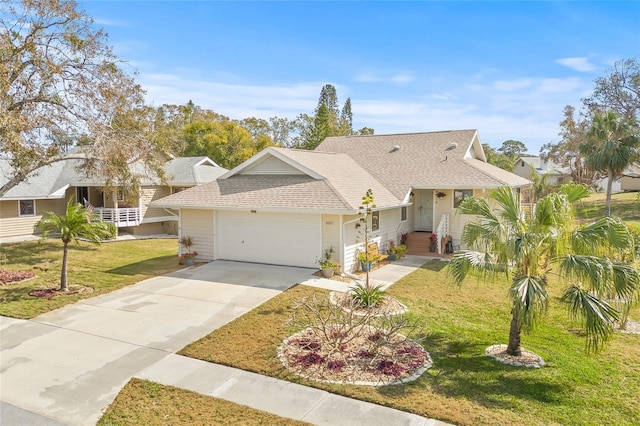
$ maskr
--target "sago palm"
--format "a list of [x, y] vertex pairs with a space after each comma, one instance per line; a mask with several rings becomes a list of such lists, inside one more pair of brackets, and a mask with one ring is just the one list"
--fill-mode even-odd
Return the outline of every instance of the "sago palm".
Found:
[[588, 190], [579, 184], [562, 185], [558, 192], [547, 195], [539, 200], [533, 213], [528, 217], [521, 208], [518, 197], [509, 187], [493, 190], [487, 199], [469, 198], [460, 205], [458, 213], [476, 215], [477, 220], [465, 224], [462, 236], [463, 243], [470, 249], [454, 253], [448, 270], [456, 283], [460, 284], [469, 273], [481, 273], [491, 277], [506, 276], [510, 284], [509, 296], [512, 303], [510, 332], [507, 353], [516, 356], [521, 354], [521, 333], [531, 329], [546, 309], [548, 302], [548, 274], [555, 273], [565, 287], [561, 300], [568, 305], [570, 313], [581, 319], [587, 335], [587, 348], [596, 350], [612, 334], [614, 324], [621, 319], [618, 302], [629, 303], [637, 300], [640, 283], [640, 273], [633, 265], [633, 239], [627, 227], [619, 220], [607, 217], [585, 226], [575, 226], [572, 203], [588, 195]]
[[89, 211], [71, 198], [67, 204], [65, 215], [58, 215], [54, 212], [48, 211], [35, 227], [41, 230], [43, 239], [51, 233], [59, 234], [60, 238], [63, 243], [63, 255], [61, 271], [60, 286], [60, 291], [67, 291], [67, 271], [68, 249], [69, 243], [74, 242], [78, 243], [79, 237], [94, 243], [99, 243], [104, 239], [114, 236], [115, 234], [114, 225], [101, 221], [97, 215]]

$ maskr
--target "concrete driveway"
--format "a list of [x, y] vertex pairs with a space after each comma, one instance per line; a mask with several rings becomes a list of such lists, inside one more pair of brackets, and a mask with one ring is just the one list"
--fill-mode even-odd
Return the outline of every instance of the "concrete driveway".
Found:
[[[27, 321], [0, 317], [0, 375], [0, 401], [72, 426], [95, 424], [102, 412], [113, 400], [122, 387], [132, 376], [257, 306], [295, 284], [309, 279], [314, 269], [296, 268], [223, 261], [216, 261], [209, 264], [150, 279], [112, 293], [81, 301]], [[0, 423], [6, 424], [0, 416]]]

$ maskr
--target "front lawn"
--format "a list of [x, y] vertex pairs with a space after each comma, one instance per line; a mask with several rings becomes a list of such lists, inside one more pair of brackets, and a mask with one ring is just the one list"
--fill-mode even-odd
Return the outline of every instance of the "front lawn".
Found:
[[93, 291], [80, 294], [59, 295], [49, 299], [30, 296], [29, 292], [36, 289], [59, 287], [62, 255], [62, 242], [57, 239], [42, 240], [5, 244], [0, 246], [2, 260], [0, 267], [7, 270], [25, 270], [35, 272], [35, 278], [23, 282], [0, 285], [0, 315], [18, 318], [30, 318], [88, 297], [110, 292], [145, 279], [173, 271], [180, 268], [176, 254], [177, 250], [177, 243], [175, 239], [156, 239], [109, 242], [98, 245], [85, 242], [69, 245], [68, 272], [68, 284], [86, 286]]
[[[290, 314], [291, 301], [323, 291], [303, 286], [296, 286], [184, 349], [180, 353], [187, 356], [227, 365], [327, 390], [334, 393], [365, 400], [461, 425], [496, 424], [640, 424], [640, 340], [640, 336], [617, 333], [609, 345], [600, 353], [592, 355], [585, 354], [585, 341], [576, 324], [568, 319], [564, 307], [558, 304], [559, 286], [552, 286], [553, 296], [547, 316], [532, 334], [524, 336], [523, 346], [541, 355], [548, 365], [541, 369], [527, 369], [503, 365], [483, 355], [487, 346], [507, 342], [510, 316], [506, 284], [492, 284], [468, 280], [460, 289], [447, 280], [445, 263], [434, 260], [393, 285], [388, 292], [409, 307], [412, 316], [424, 324], [424, 346], [431, 354], [434, 364], [420, 379], [409, 384], [376, 388], [360, 386], [322, 384], [300, 378], [284, 369], [276, 357], [277, 346], [293, 331], [283, 324]], [[640, 309], [634, 309], [631, 317], [640, 321]]]
[[203, 395], [194, 392], [139, 379], [134, 378], [129, 381], [106, 411], [97, 424], [101, 426], [132, 425], [183, 425], [187, 426], [196, 425], [280, 425], [303, 426], [309, 423], [289, 419], [217, 398]]

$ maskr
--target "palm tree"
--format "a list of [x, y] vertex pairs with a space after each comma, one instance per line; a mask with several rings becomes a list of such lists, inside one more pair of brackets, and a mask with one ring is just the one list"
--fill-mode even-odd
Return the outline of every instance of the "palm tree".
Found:
[[507, 353], [516, 356], [521, 354], [521, 333], [531, 329], [545, 310], [549, 299], [547, 289], [549, 282], [547, 275], [555, 270], [565, 288], [561, 300], [568, 305], [570, 313], [581, 319], [587, 335], [587, 349], [597, 350], [612, 333], [614, 324], [622, 315], [609, 301], [636, 300], [640, 286], [640, 273], [636, 267], [623, 260], [633, 259], [633, 238], [627, 227], [619, 220], [607, 217], [581, 227], [574, 225], [572, 203], [588, 195], [588, 189], [583, 185], [565, 184], [557, 191], [540, 199], [533, 214], [527, 217], [521, 208], [518, 197], [510, 188], [495, 189], [489, 195], [489, 199], [469, 198], [460, 205], [458, 211], [463, 214], [477, 215], [478, 220], [464, 225], [462, 240], [470, 249], [455, 253], [449, 266], [449, 272], [456, 283], [460, 284], [470, 272], [480, 272], [490, 277], [506, 276], [510, 282], [509, 295], [513, 305]]
[[114, 225], [100, 220], [97, 215], [88, 210], [78, 203], [75, 203], [73, 197], [67, 202], [66, 213], [63, 215], [58, 215], [54, 212], [50, 211], [46, 213], [41, 220], [37, 223], [36, 227], [42, 230], [42, 237], [45, 238], [51, 232], [58, 234], [63, 242], [63, 254], [60, 284], [60, 291], [67, 291], [67, 271], [68, 249], [69, 243], [73, 241], [77, 243], [79, 238], [84, 238], [94, 243], [98, 244], [104, 239], [115, 236]]
[[585, 156], [585, 163], [591, 170], [605, 172], [608, 178], [606, 201], [605, 216], [609, 217], [611, 210], [611, 197], [613, 180], [619, 178], [625, 169], [637, 159], [640, 158], [640, 140], [638, 128], [627, 121], [621, 120], [615, 112], [595, 112], [592, 124], [587, 134], [587, 140], [578, 146], [580, 153]]

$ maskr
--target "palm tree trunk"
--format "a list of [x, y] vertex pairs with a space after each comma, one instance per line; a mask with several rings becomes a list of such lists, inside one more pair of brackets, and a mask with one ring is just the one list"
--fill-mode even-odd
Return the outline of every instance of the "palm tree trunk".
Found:
[[60, 291], [68, 291], [67, 282], [67, 269], [68, 247], [68, 243], [64, 241], [63, 250], [63, 255], [61, 271], [60, 284]]
[[521, 356], [521, 330], [522, 328], [519, 319], [518, 310], [515, 306], [512, 310], [512, 318], [510, 327], [509, 340], [508, 346], [506, 350], [507, 354], [515, 356]]
[[612, 190], [613, 178], [613, 174], [612, 170], [608, 170], [608, 174], [607, 191], [606, 198], [605, 217], [610, 217], [611, 211], [611, 204]]

